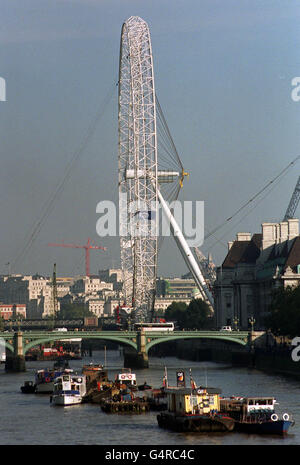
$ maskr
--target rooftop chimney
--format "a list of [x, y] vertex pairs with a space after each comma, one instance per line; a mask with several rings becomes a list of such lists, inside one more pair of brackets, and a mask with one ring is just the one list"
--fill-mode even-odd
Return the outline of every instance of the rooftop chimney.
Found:
[[251, 239], [251, 233], [242, 232], [238, 232], [240, 233], [237, 233], [236, 238], [237, 241], [250, 241]]

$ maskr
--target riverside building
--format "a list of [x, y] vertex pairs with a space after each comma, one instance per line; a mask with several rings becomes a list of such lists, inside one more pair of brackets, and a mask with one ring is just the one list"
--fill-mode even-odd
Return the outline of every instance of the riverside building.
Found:
[[214, 285], [214, 289], [216, 324], [219, 327], [226, 325], [246, 330], [250, 328], [250, 320], [255, 321], [255, 329], [264, 329], [264, 321], [267, 314], [274, 290], [291, 286], [298, 286], [300, 282], [300, 250], [299, 219], [290, 219], [279, 223], [262, 223], [260, 233], [253, 234], [247, 233], [238, 233], [235, 240], [228, 243], [228, 252], [221, 266], [217, 268], [217, 276]]

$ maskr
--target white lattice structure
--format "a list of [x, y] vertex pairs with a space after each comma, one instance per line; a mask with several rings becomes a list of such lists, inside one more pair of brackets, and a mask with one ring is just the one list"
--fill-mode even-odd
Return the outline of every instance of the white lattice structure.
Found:
[[[134, 320], [149, 321], [153, 313], [155, 297], [159, 223], [158, 210], [158, 202], [170, 225], [170, 229], [186, 263], [189, 268], [204, 299], [213, 307], [213, 299], [194, 257], [162, 193], [162, 184], [169, 185], [175, 180], [178, 186], [182, 186], [185, 173], [155, 93], [152, 52], [149, 29], [145, 21], [138, 17], [131, 17], [123, 24], [121, 38], [119, 76], [119, 212], [121, 261], [123, 276], [123, 293], [125, 306], [134, 309]], [[156, 105], [158, 110], [158, 118], [163, 128], [163, 133], [173, 153], [172, 162], [163, 169], [158, 171], [156, 112]], [[176, 185], [170, 193], [178, 192]]]
[[154, 304], [157, 252], [156, 220], [157, 216], [157, 148], [155, 106], [155, 96], [152, 53], [149, 30], [145, 21], [138, 17], [131, 17], [123, 24], [121, 36], [119, 79], [119, 196], [121, 259], [123, 274], [123, 288], [125, 303], [140, 311], [143, 320], [149, 316], [149, 311]]

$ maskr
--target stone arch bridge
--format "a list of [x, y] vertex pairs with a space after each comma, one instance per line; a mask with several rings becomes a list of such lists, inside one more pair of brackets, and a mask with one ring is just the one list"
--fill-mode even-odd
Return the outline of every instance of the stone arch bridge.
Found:
[[164, 331], [160, 332], [130, 331], [70, 331], [66, 332], [54, 331], [27, 331], [25, 332], [17, 331], [15, 332], [0, 332], [0, 340], [5, 346], [11, 358], [15, 359], [15, 371], [23, 371], [25, 368], [25, 355], [34, 346], [53, 341], [73, 339], [77, 338], [93, 340], [102, 340], [111, 341], [123, 345], [131, 347], [131, 351], [135, 357], [135, 366], [144, 367], [148, 367], [148, 353], [151, 347], [160, 343], [177, 340], [200, 339], [212, 339], [233, 342], [243, 346], [250, 346], [254, 339], [262, 335], [262, 332], [232, 331], [233, 332], [211, 331], [176, 331], [168, 332]]

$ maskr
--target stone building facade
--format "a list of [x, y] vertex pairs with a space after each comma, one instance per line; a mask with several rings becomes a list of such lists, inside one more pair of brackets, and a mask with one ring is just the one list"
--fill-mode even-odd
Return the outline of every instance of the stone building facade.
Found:
[[243, 329], [249, 329], [249, 320], [255, 320], [255, 328], [264, 329], [264, 322], [268, 312], [274, 290], [291, 286], [297, 286], [300, 282], [300, 250], [299, 219], [290, 219], [280, 223], [263, 223], [261, 233], [257, 234], [243, 233], [238, 233], [235, 241], [229, 242], [227, 255], [221, 266], [217, 268], [217, 275], [214, 287], [216, 326], [229, 325]]
[[25, 319], [26, 317], [26, 305], [22, 304], [0, 304], [0, 317], [6, 320], [13, 318], [17, 318], [20, 317]]

